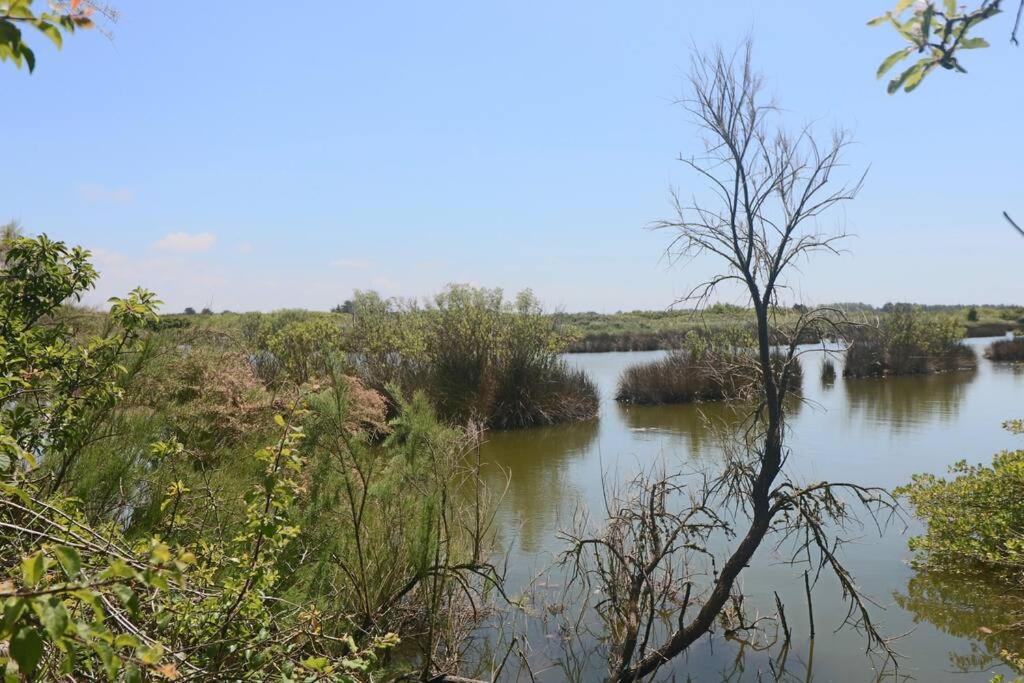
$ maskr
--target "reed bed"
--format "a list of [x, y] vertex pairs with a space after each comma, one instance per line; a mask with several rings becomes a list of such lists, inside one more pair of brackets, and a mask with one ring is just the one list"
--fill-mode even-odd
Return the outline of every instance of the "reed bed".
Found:
[[1024, 336], [1019, 338], [1000, 340], [993, 342], [988, 348], [985, 353], [986, 357], [997, 362], [1015, 362], [1024, 361]]
[[[673, 351], [661, 359], [628, 366], [619, 377], [615, 399], [621, 403], [645, 405], [748, 399], [757, 385], [758, 369], [751, 349], [739, 349], [726, 354], [702, 355], [686, 350]], [[788, 383], [789, 390], [798, 391], [802, 388], [803, 372], [798, 357], [791, 361]], [[783, 357], [775, 355], [775, 372], [781, 376]]]

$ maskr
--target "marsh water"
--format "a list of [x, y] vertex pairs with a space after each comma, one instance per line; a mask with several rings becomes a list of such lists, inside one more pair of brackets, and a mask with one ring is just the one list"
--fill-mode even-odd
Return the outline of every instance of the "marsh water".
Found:
[[[582, 509], [600, 517], [605, 486], [664, 463], [665, 468], [713, 467], [723, 455], [706, 422], [726, 415], [721, 405], [622, 406], [613, 401], [616, 378], [626, 365], [659, 357], [662, 352], [570, 354], [567, 361], [590, 372], [603, 394], [599, 419], [583, 424], [490, 434], [482, 455], [494, 488], [505, 486], [501, 470], [508, 471], [508, 488], [497, 512], [502, 543], [508, 550], [509, 588], [534, 595], [535, 619], [544, 623], [544, 601], [556, 602], [562, 576], [551, 568], [566, 545], [559, 535]], [[790, 473], [800, 481], [834, 480], [890, 488], [907, 483], [915, 472], [943, 474], [954, 461], [988, 462], [999, 450], [1021, 447], [1020, 439], [1000, 429], [1003, 421], [1024, 416], [1024, 368], [1018, 365], [996, 365], [980, 357], [989, 340], [972, 340], [980, 360], [977, 370], [926, 376], [821, 382], [819, 371], [824, 352], [811, 350], [803, 356], [805, 402], [790, 415]], [[916, 571], [909, 563], [908, 538], [922, 529], [912, 518], [879, 531], [871, 523], [851, 533], [857, 540], [842, 553], [862, 590], [878, 603], [872, 611], [884, 634], [900, 636], [893, 646], [902, 656], [899, 673], [920, 681], [988, 681], [994, 673], [1012, 674], [999, 657], [1002, 650], [1024, 652], [1024, 643], [998, 630], [1010, 619], [1019, 599], [982, 577], [946, 576]], [[753, 613], [774, 613], [774, 591], [783, 597], [794, 643], [786, 661], [785, 680], [870, 681], [879, 677], [880, 661], [866, 655], [864, 635], [840, 627], [848, 610], [836, 581], [825, 577], [814, 592], [815, 640], [810, 643], [803, 568], [786, 563], [789, 554], [766, 543], [741, 580]], [[663, 673], [678, 680], [747, 680], [772, 680], [768, 662], [776, 652], [758, 652], [715, 634]], [[545, 624], [530, 625], [533, 668], [539, 680], [563, 680], [567, 666], [579, 666], [585, 680], [601, 676], [600, 660], [573, 664], [561, 636]]]

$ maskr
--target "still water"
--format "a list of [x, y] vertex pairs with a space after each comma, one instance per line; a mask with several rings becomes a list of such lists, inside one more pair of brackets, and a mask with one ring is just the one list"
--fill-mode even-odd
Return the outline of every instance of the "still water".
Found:
[[[502, 543], [508, 550], [508, 578], [511, 591], [556, 591], [560, 578], [551, 568], [566, 545], [557, 535], [572, 524], [573, 515], [586, 508], [593, 517], [602, 513], [604, 485], [653, 467], [713, 467], [722, 455], [704, 420], [725, 414], [716, 404], [645, 407], [620, 405], [613, 401], [616, 379], [626, 365], [659, 357], [662, 352], [571, 354], [567, 360], [592, 374], [603, 395], [599, 419], [585, 424], [490, 434], [482, 452], [494, 487], [505, 486], [500, 470], [509, 471], [509, 486], [497, 512]], [[837, 380], [824, 386], [819, 379], [823, 351], [803, 355], [805, 402], [790, 414], [790, 472], [797, 481], [849, 481], [868, 486], [897, 487], [919, 472], [942, 474], [955, 461], [987, 462], [999, 450], [1024, 447], [1020, 440], [1001, 429], [1003, 421], [1024, 416], [1024, 367], [991, 363], [980, 357], [977, 371], [877, 380]], [[922, 528], [909, 518], [880, 532], [871, 523], [853, 533], [856, 540], [843, 555], [863, 591], [879, 604], [872, 611], [884, 634], [899, 637], [894, 647], [902, 656], [899, 674], [920, 681], [988, 681], [994, 673], [1013, 674], [998, 657], [1002, 649], [1024, 653], [1024, 641], [997, 632], [1018, 600], [983, 580], [919, 573], [908, 564], [907, 539]], [[773, 614], [773, 590], [782, 596], [793, 635], [793, 648], [787, 662], [786, 680], [859, 682], [876, 680], [880, 663], [865, 655], [865, 638], [849, 629], [837, 630], [847, 612], [835, 580], [823, 580], [814, 593], [815, 640], [811, 648], [802, 570], [784, 562], [788, 553], [764, 546], [753, 564], [741, 577], [742, 587], [759, 614]], [[767, 664], [772, 653], [751, 652], [715, 635], [664, 673], [679, 680], [759, 680], [773, 680]], [[535, 624], [530, 626], [534, 671], [540, 681], [566, 678], [554, 636]], [[586, 662], [584, 678], [600, 678], [602, 661]], [[980, 354], [991, 340], [968, 340]]]

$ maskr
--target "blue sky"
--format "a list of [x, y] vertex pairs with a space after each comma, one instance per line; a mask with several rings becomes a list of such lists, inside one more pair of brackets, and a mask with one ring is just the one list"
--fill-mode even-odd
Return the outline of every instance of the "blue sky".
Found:
[[204, 3], [201, 7], [118, 0], [122, 16], [109, 40], [93, 31], [74, 35], [59, 53], [37, 41], [38, 69], [31, 76], [8, 65], [0, 70], [5, 105], [5, 160], [0, 167], [0, 219], [17, 218], [26, 228], [92, 248], [103, 276], [92, 303], [140, 284], [157, 291], [170, 311], [189, 306], [223, 309], [329, 308], [359, 287], [397, 296], [427, 296], [452, 281], [517, 290], [530, 286], [552, 308], [607, 311], [664, 307], [718, 266], [708, 258], [674, 269], [660, 259], [669, 237], [643, 227], [670, 214], [669, 190], [702, 191], [674, 158], [698, 150], [694, 128], [672, 100], [682, 93], [692, 47], [735, 46], [748, 32], [755, 40], [755, 59], [793, 124], [843, 125], [858, 141], [848, 157], [852, 171], [871, 166], [863, 193], [832, 218], [853, 232], [848, 254], [807, 263], [793, 285], [805, 302], [910, 300], [929, 303], [1024, 302], [1023, 243], [999, 217], [1004, 208], [1024, 218], [1023, 50], [1007, 44], [1012, 16], [997, 17], [984, 30], [994, 47], [964, 57], [969, 74], [935, 73], [912, 95], [888, 96], [873, 74], [882, 58], [901, 46], [894, 32], [864, 24], [892, 4], [889, 0], [849, 2], [735, 0], [375, 3]]

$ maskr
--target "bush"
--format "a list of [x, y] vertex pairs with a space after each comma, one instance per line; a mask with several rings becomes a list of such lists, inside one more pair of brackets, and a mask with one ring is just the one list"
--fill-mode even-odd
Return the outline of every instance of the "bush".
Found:
[[[615, 399], [619, 402], [644, 405], [746, 399], [758, 382], [759, 366], [755, 359], [751, 339], [741, 332], [734, 331], [730, 333], [711, 335], [689, 335], [686, 349], [671, 352], [659, 360], [628, 366], [619, 377]], [[802, 386], [803, 374], [799, 359], [793, 358], [789, 365], [789, 388], [798, 392]], [[781, 355], [774, 355], [774, 371], [781, 379], [785, 361]]]
[[[907, 496], [916, 513], [927, 525], [927, 533], [910, 540], [910, 548], [917, 552], [919, 563], [956, 571], [979, 566], [1019, 571], [1024, 569], [1024, 539], [1020, 536], [1024, 525], [1024, 499], [1020, 496], [1024, 486], [1024, 450], [1002, 452], [995, 456], [991, 465], [969, 465], [963, 460], [949, 468], [954, 478], [947, 479], [928, 474], [915, 475], [911, 484], [897, 489], [896, 494]], [[1023, 427], [1019, 421], [1005, 425], [1012, 431], [1020, 433]]]
[[597, 387], [583, 372], [571, 369], [559, 357], [573, 335], [557, 318], [545, 315], [535, 297], [528, 291], [519, 294], [514, 302], [506, 302], [501, 291], [453, 285], [437, 296], [431, 306], [425, 309], [380, 299], [377, 295], [358, 292], [353, 302], [353, 321], [346, 344], [366, 385], [395, 397], [393, 387], [406, 394], [423, 390], [444, 420], [461, 424], [472, 420], [491, 428], [514, 428], [581, 420], [595, 417], [598, 407]]
[[850, 346], [846, 353], [843, 374], [847, 377], [879, 377], [898, 375], [920, 374], [973, 368], [977, 365], [974, 350], [962, 344], [963, 329], [952, 317], [927, 315], [908, 305], [897, 305], [878, 327], [858, 327], [848, 335]]
[[1012, 339], [1000, 340], [992, 343], [988, 348], [985, 356], [994, 361], [1004, 362], [1007, 361], [1024, 361], [1024, 338], [1016, 338]]

